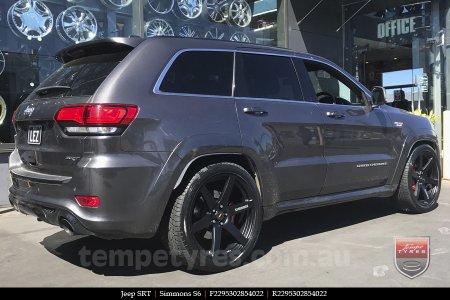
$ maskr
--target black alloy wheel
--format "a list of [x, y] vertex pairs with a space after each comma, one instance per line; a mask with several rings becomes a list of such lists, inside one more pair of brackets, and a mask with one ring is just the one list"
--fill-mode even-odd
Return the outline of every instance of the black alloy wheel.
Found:
[[439, 157], [434, 149], [428, 145], [420, 145], [413, 150], [406, 165], [399, 187], [397, 194], [397, 203], [402, 211], [413, 213], [425, 213], [435, 209], [438, 205], [438, 199], [441, 187], [441, 173]]
[[241, 264], [254, 248], [261, 228], [262, 216], [262, 208], [260, 196], [255, 181], [250, 174], [241, 167], [230, 163], [220, 163], [203, 168], [193, 177], [182, 195], [177, 198], [173, 207], [169, 225], [169, 246], [171, 253], [180, 258], [187, 266], [192, 265], [197, 269], [210, 272], [222, 271]]

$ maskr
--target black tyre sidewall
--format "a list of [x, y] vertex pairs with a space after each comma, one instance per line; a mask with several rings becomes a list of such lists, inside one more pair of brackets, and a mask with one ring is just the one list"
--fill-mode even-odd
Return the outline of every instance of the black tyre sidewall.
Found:
[[[226, 163], [221, 163], [206, 167], [200, 171], [194, 176], [183, 194], [181, 214], [184, 245], [184, 257], [188, 265], [194, 265], [195, 269], [210, 272], [217, 272], [224, 271], [242, 264], [255, 247], [261, 229], [262, 219], [262, 201], [254, 179], [252, 178], [250, 174], [238, 165]], [[224, 261], [223, 257], [218, 259], [206, 255], [204, 251], [200, 257], [193, 259], [191, 258], [205, 250], [200, 250], [200, 246], [194, 236], [189, 230], [190, 215], [195, 204], [196, 198], [201, 187], [211, 178], [218, 175], [225, 175], [231, 174], [240, 178], [245, 182], [245, 188], [247, 192], [253, 199], [253, 207], [254, 221], [252, 233], [249, 239], [249, 243], [244, 248], [238, 257], [232, 261]]]

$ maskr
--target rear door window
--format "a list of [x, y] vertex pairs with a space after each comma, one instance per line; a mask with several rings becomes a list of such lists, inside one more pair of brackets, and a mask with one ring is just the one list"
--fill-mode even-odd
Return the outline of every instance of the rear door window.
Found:
[[300, 100], [302, 95], [297, 75], [290, 57], [258, 54], [238, 53], [237, 58], [236, 85], [235, 97], [264, 99], [287, 100]]
[[231, 96], [232, 92], [233, 68], [234, 52], [208, 51], [188, 51], [179, 55], [166, 74], [159, 88], [160, 91], [169, 93], [202, 95], [221, 96]]

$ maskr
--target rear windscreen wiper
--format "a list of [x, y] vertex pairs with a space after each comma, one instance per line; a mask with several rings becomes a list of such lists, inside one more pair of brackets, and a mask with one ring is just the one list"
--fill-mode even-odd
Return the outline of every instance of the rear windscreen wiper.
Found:
[[62, 92], [71, 90], [71, 87], [67, 86], [46, 86], [48, 87], [43, 87], [36, 90], [35, 93], [39, 96], [43, 96], [47, 95], [51, 93], [60, 91]]

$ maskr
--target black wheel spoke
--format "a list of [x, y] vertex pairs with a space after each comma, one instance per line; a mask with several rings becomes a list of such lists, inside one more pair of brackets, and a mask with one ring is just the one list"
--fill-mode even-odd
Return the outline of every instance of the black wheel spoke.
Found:
[[428, 184], [432, 185], [432, 187], [435, 187], [439, 185], [439, 181], [436, 179], [429, 177], [428, 176], [425, 180], [425, 183]]
[[192, 231], [195, 233], [207, 228], [211, 225], [211, 216], [208, 214], [196, 222], [192, 225]]
[[212, 242], [211, 253], [213, 256], [215, 252], [216, 254], [216, 251], [220, 250], [222, 237], [222, 228], [220, 225], [216, 225], [213, 227], [212, 236]]
[[418, 169], [421, 170], [423, 169], [424, 163], [423, 159], [423, 155], [420, 155], [419, 160]]
[[425, 197], [426, 201], [428, 202], [430, 199], [428, 192], [426, 188], [422, 183], [420, 186], [420, 189]]
[[230, 223], [226, 223], [224, 226], [224, 229], [228, 231], [237, 242], [243, 245], [246, 245], [247, 241], [248, 241], [243, 235], [240, 231], [234, 224]]
[[227, 208], [227, 212], [229, 216], [231, 216], [246, 212], [247, 211], [253, 206], [253, 202], [251, 199], [250, 201], [246, 201], [242, 203], [234, 205], [228, 206]]
[[216, 202], [213, 196], [206, 187], [207, 186], [203, 186], [201, 189], [201, 194], [203, 197], [203, 198], [207, 205], [210, 210], [214, 209]]
[[420, 176], [419, 175], [417, 172], [413, 170], [411, 175], [413, 179], [418, 180]]
[[220, 196], [219, 203], [220, 205], [224, 205], [228, 203], [235, 183], [235, 177], [233, 176], [229, 176], [225, 184], [224, 188]]

